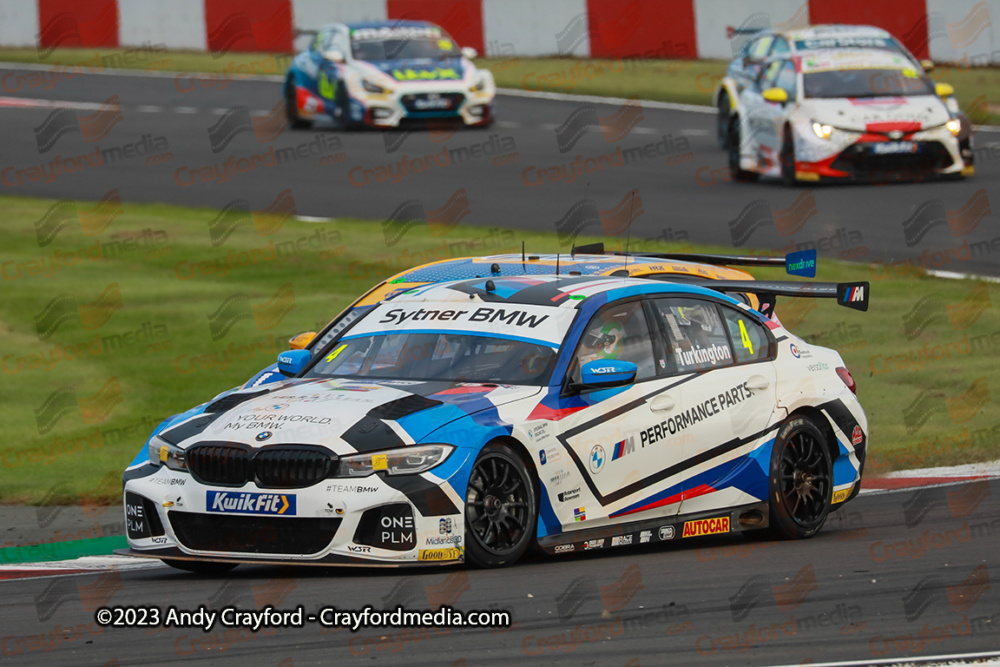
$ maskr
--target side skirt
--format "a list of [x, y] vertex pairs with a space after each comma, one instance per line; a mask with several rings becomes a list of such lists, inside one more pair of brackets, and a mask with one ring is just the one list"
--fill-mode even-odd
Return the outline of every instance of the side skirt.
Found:
[[[763, 501], [738, 507], [645, 520], [610, 526], [571, 531], [545, 537], [539, 540], [539, 547], [547, 554], [554, 555], [621, 546], [633, 546], [639, 544], [678, 540], [683, 538], [719, 534], [729, 534], [768, 527], [769, 511], [768, 503]], [[709, 521], [720, 519], [725, 521]]]

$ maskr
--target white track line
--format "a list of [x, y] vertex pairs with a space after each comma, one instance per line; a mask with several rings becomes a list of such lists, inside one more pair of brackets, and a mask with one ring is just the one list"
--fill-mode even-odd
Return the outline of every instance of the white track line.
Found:
[[[870, 659], [863, 660], [817, 663], [807, 663], [812, 667], [851, 667], [869, 665], [926, 665], [930, 663], [955, 664], [955, 661], [964, 661], [958, 664], [972, 664], [967, 661], [995, 658], [985, 663], [979, 662], [975, 664], [986, 665], [1000, 665], [1000, 651], [944, 655], [921, 657], [895, 658], [874, 660]], [[801, 662], [794, 665], [777, 665], [773, 667], [800, 667]]]

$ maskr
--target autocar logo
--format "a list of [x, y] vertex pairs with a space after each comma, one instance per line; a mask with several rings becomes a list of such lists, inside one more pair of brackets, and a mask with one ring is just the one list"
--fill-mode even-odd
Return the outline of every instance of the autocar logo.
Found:
[[603, 468], [606, 460], [606, 454], [604, 448], [600, 445], [596, 445], [591, 449], [590, 460], [590, 470], [595, 474], [599, 473]]
[[666, 526], [661, 526], [658, 531], [658, 536], [661, 541], [673, 539], [675, 533], [674, 528], [671, 524]]
[[257, 434], [255, 440], [259, 442], [267, 440], [273, 436], [272, 432], [268, 431], [264, 431]]

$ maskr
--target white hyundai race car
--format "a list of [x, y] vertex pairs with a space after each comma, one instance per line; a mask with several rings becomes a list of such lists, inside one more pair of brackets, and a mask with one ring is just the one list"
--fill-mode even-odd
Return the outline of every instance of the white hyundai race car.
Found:
[[551, 555], [769, 528], [781, 538], [808, 538], [860, 490], [869, 427], [851, 376], [837, 351], [805, 343], [765, 316], [717, 290], [808, 297], [827, 296], [852, 309], [868, 309], [868, 284], [707, 281], [707, 287], [624, 277], [527, 275], [468, 279], [412, 288], [377, 305], [348, 326], [340, 337], [316, 349], [284, 351], [277, 359], [286, 381], [228, 392], [162, 423], [123, 474], [129, 555], [159, 558], [180, 569], [221, 572], [243, 562], [288, 562], [322, 565], [414, 565], [470, 562], [485, 567], [513, 564], [533, 543]]
[[780, 177], [785, 184], [825, 180], [920, 180], [942, 176], [971, 176], [971, 144], [960, 141], [962, 123], [943, 100], [954, 92], [949, 84], [934, 84], [907, 57], [882, 50], [855, 49], [822, 51], [774, 59], [762, 67], [754, 85], [746, 86], [740, 94], [740, 105], [729, 124], [729, 165], [735, 180], [747, 180], [760, 175]]
[[476, 68], [471, 60], [477, 54], [473, 48], [462, 48], [440, 27], [424, 21], [385, 21], [353, 24], [332, 24], [318, 31], [308, 49], [295, 56], [285, 79], [284, 92], [289, 123], [296, 128], [310, 126], [313, 120], [325, 118], [346, 129], [368, 126], [395, 127], [406, 121], [425, 122], [432, 119], [459, 119], [467, 126], [488, 126], [493, 120], [493, 104], [496, 90], [492, 72]]

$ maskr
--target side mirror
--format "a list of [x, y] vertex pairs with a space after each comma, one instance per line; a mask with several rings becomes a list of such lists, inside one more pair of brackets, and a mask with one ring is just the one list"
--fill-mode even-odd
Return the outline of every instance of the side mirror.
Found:
[[762, 93], [763, 99], [769, 102], [784, 104], [788, 102], [788, 92], [781, 88], [774, 87], [764, 90]]
[[938, 96], [942, 98], [946, 98], [950, 97], [954, 95], [954, 89], [952, 85], [945, 83], [937, 83], [935, 86], [935, 91]]
[[919, 61], [925, 73], [929, 73], [933, 71], [935, 67], [934, 61], [924, 59], [924, 60]]
[[607, 388], [627, 385], [633, 383], [638, 370], [637, 364], [628, 361], [603, 359], [588, 362], [581, 368], [581, 384], [587, 388]]
[[461, 54], [466, 58], [470, 60], [475, 59], [478, 55], [477, 50], [471, 47], [461, 47]]
[[322, 54], [325, 59], [333, 62], [340, 63], [344, 63], [346, 59], [342, 51], [336, 49], [326, 51]]
[[277, 362], [279, 372], [288, 377], [293, 377], [299, 374], [311, 360], [311, 355], [309, 350], [299, 350], [285, 351], [278, 355]]
[[315, 338], [317, 334], [316, 332], [304, 332], [290, 338], [289, 343], [290, 350], [296, 350], [305, 349]]

